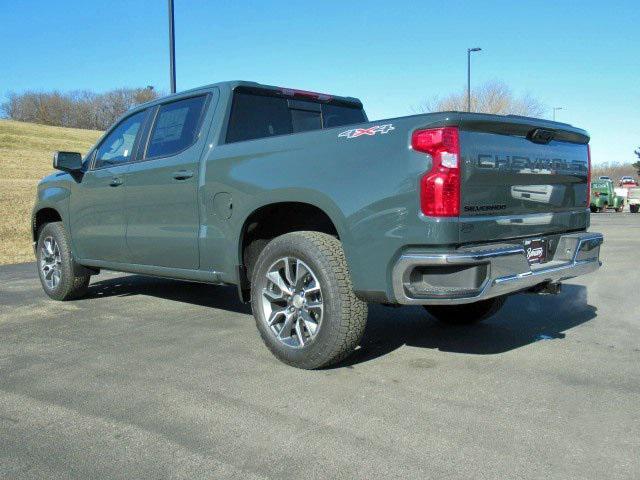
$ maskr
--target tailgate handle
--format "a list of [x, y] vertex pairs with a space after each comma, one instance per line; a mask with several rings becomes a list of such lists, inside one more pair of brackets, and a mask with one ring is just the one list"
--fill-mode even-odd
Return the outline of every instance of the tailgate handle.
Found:
[[540, 128], [536, 128], [528, 132], [527, 138], [534, 143], [539, 144], [547, 144], [554, 139], [555, 135], [555, 131], [547, 129]]

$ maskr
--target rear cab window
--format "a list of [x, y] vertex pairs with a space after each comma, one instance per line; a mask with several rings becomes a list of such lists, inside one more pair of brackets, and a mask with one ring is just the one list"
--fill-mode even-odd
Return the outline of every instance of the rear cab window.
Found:
[[361, 105], [342, 102], [303, 100], [293, 99], [276, 91], [246, 89], [241, 87], [234, 91], [233, 101], [227, 130], [226, 143], [230, 143], [321, 129], [366, 122], [367, 119]]

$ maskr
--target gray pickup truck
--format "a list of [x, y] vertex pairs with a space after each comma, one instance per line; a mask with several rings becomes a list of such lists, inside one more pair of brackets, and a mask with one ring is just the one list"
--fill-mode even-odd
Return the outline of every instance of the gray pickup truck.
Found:
[[597, 270], [602, 234], [589, 232], [590, 164], [587, 132], [565, 124], [525, 117], [443, 112], [369, 122], [358, 99], [236, 81], [211, 85], [163, 98], [131, 109], [87, 153], [57, 152], [52, 166], [60, 171], [40, 181], [31, 224], [39, 274], [45, 293], [60, 301], [79, 297], [87, 290], [91, 275], [105, 269], [216, 284], [236, 284], [242, 301], [250, 301], [259, 331], [267, 347], [282, 361], [301, 368], [319, 368], [342, 360], [357, 346], [365, 327], [368, 302], [396, 305], [423, 305], [431, 315], [444, 322], [463, 324], [476, 322], [497, 312], [509, 294], [522, 291], [554, 293], [562, 280]]

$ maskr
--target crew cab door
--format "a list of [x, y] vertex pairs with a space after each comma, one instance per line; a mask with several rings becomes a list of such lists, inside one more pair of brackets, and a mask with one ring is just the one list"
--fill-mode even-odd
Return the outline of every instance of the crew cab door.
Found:
[[144, 265], [185, 269], [197, 269], [199, 265], [198, 235], [200, 226], [198, 198], [199, 162], [204, 146], [206, 135], [200, 135], [210, 95], [205, 94], [176, 100], [160, 105], [154, 110], [145, 146], [136, 162], [132, 163], [127, 174], [126, 201], [126, 241], [130, 263]]
[[144, 124], [147, 112], [143, 111], [126, 117], [116, 124], [96, 148], [85, 172], [70, 196], [70, 215], [71, 237], [78, 256], [82, 259], [115, 262], [124, 262], [125, 214], [124, 208], [126, 175]]

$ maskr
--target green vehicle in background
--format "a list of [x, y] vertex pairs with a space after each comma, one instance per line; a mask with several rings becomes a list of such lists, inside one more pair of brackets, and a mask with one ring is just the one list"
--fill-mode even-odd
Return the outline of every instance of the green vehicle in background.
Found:
[[602, 212], [608, 209], [615, 209], [616, 212], [622, 212], [624, 207], [624, 197], [616, 195], [613, 183], [611, 180], [597, 180], [591, 182], [591, 191], [590, 208], [591, 212]]

